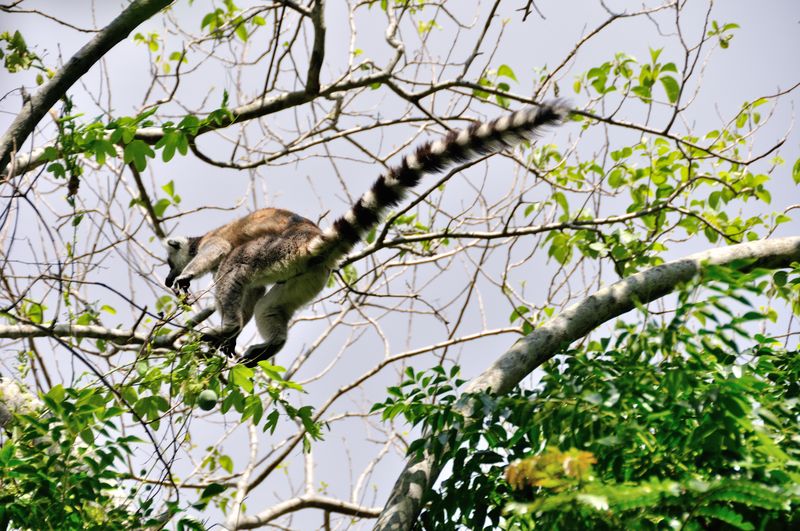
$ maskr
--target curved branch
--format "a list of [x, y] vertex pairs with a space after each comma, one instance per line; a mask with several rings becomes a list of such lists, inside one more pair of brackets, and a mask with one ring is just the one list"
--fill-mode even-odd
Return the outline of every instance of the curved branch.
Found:
[[[260, 96], [251, 102], [242, 105], [230, 110], [230, 115], [220, 118], [215, 124], [208, 124], [200, 129], [194, 138], [205, 133], [225, 128], [231, 125], [271, 114], [307, 103], [319, 97], [327, 97], [337, 92], [345, 91], [368, 86], [374, 83], [385, 82], [389, 75], [383, 71], [354, 80], [330, 84], [324, 87], [316, 94], [310, 93], [305, 89], [296, 91], [286, 92], [274, 97], [266, 99]], [[0, 183], [12, 176], [24, 174], [48, 162], [43, 156], [47, 148], [56, 146], [53, 141], [46, 145], [15, 157], [13, 165], [8, 172], [0, 169]], [[164, 135], [164, 129], [158, 126], [139, 128], [134, 135], [135, 139], [141, 140], [149, 144], [156, 144]]]
[[[465, 394], [485, 392], [504, 394], [516, 387], [521, 380], [572, 342], [582, 338], [595, 328], [631, 310], [638, 304], [646, 304], [673, 292], [679, 285], [692, 279], [708, 265], [727, 265], [739, 260], [753, 260], [751, 267], [763, 267], [773, 269], [787, 267], [794, 261], [800, 261], [800, 236], [739, 244], [700, 252], [641, 272], [601, 289], [582, 301], [577, 303], [518, 341], [481, 374], [472, 380], [464, 390]], [[410, 530], [422, 507], [423, 495], [432, 487], [440, 471], [431, 455], [426, 453], [419, 457], [411, 457], [398, 478], [374, 529], [384, 531]], [[467, 413], [467, 404], [461, 402], [460, 408]]]
[[140, 195], [141, 203], [150, 219], [153, 231], [156, 236], [161, 239], [165, 238], [166, 236], [161, 226], [161, 221], [155, 211], [154, 207], [145, 187], [140, 173], [132, 161], [128, 166], [131, 171], [139, 193]]
[[251, 529], [263, 526], [267, 523], [285, 514], [308, 508], [314, 508], [349, 516], [375, 518], [381, 513], [379, 508], [366, 507], [353, 503], [339, 500], [325, 496], [315, 495], [303, 495], [278, 504], [271, 508], [252, 517], [244, 517], [239, 519], [234, 529]]
[[82, 76], [113, 47], [128, 36], [133, 29], [171, 3], [173, 0], [135, 0], [116, 18], [85, 45], [28, 101], [0, 140], [0, 174], [6, 173], [6, 169], [14, 152], [18, 151], [42, 118], [68, 90]]

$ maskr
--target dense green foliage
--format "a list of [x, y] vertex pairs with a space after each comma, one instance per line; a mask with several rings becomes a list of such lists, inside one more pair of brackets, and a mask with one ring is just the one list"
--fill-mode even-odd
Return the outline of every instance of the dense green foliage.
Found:
[[123, 478], [115, 466], [132, 452], [131, 445], [139, 442], [136, 437], [119, 435], [115, 422], [124, 410], [107, 404], [107, 398], [96, 389], [75, 390], [62, 388], [59, 384], [42, 397], [46, 414], [35, 411], [18, 415], [10, 428], [12, 435], [0, 449], [0, 521], [4, 530], [9, 524], [15, 528], [48, 529], [123, 529], [148, 521], [151, 516], [151, 500], [137, 500], [133, 493], [123, 491], [119, 484]]
[[435, 435], [414, 442], [410, 452], [429, 447], [452, 471], [430, 497], [419, 526], [428, 529], [451, 529], [460, 524], [470, 529], [699, 529], [713, 527], [748, 529], [782, 529], [800, 525], [800, 360], [796, 346], [787, 349], [783, 341], [754, 333], [770, 313], [753, 309], [744, 294], [791, 288], [796, 298], [798, 279], [789, 282], [783, 273], [773, 281], [759, 279], [759, 274], [714, 269], [707, 274], [714, 282], [683, 291], [669, 317], [643, 314], [641, 322], [618, 322], [613, 337], [590, 341], [545, 364], [540, 382], [534, 388], [499, 397], [480, 395], [469, 398], [475, 415], [467, 418], [457, 412], [456, 385], [441, 368], [425, 374], [408, 371], [408, 380], [390, 391], [394, 397], [377, 406], [387, 418], [401, 413]]
[[[56, 386], [40, 398], [10, 396], [7, 389], [16, 390], [14, 384], [4, 386], [7, 396], [0, 392], [0, 399], [7, 405], [18, 403], [23, 407], [6, 426], [7, 434], [0, 449], [0, 528], [39, 529], [137, 529], [150, 526], [160, 527], [174, 515], [181, 515], [189, 508], [204, 509], [212, 500], [224, 510], [227, 502], [224, 485], [210, 482], [193, 500], [162, 499], [161, 488], [171, 484], [168, 476], [155, 485], [143, 483], [126, 471], [126, 460], [132, 458], [137, 448], [154, 448], [153, 433], [168, 414], [179, 430], [185, 429], [195, 406], [208, 410], [217, 406], [216, 395], [222, 396], [220, 411], [234, 413], [243, 422], [250, 418], [266, 432], [273, 432], [282, 415], [304, 425], [309, 439], [321, 437], [320, 427], [313, 419], [310, 407], [296, 408], [280, 396], [283, 390], [302, 388], [280, 377], [283, 368], [260, 362], [265, 378], [254, 380], [254, 369], [235, 365], [221, 378], [218, 358], [210, 363], [199, 363], [196, 343], [188, 343], [185, 348], [160, 359], [154, 356], [137, 363], [128, 382], [115, 392], [94, 383], [78, 388]], [[210, 471], [232, 471], [233, 461], [230, 456], [214, 451], [202, 465]], [[137, 423], [132, 431], [147, 434], [152, 440], [119, 433], [121, 424], [131, 410]], [[162, 467], [172, 475], [166, 454], [152, 454], [152, 466]], [[176, 523], [178, 529], [204, 529], [198, 522], [182, 516]], [[167, 511], [153, 515], [156, 502], [162, 502]], [[261, 393], [272, 398], [265, 406]], [[149, 471], [142, 470], [139, 477], [146, 477]], [[213, 403], [202, 398], [214, 395]]]

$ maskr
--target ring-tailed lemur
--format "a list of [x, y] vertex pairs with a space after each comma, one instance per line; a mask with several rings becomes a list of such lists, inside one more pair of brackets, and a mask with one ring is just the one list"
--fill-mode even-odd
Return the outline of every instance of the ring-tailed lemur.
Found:
[[438, 172], [450, 165], [496, 151], [533, 137], [541, 127], [561, 123], [569, 113], [569, 109], [559, 101], [523, 109], [490, 122], [475, 124], [461, 131], [452, 131], [442, 139], [424, 144], [403, 159], [402, 163], [377, 179], [371, 188], [350, 209], [323, 232], [311, 221], [289, 211], [271, 208], [262, 209], [199, 237], [172, 238], [165, 241], [170, 269], [165, 284], [177, 290], [187, 290], [191, 280], [211, 271], [215, 272], [216, 300], [223, 324], [217, 329], [205, 335], [205, 339], [220, 344], [224, 352], [232, 354], [238, 334], [253, 315], [264, 343], [250, 346], [242, 358], [249, 367], [272, 356], [282, 348], [287, 338], [288, 323], [294, 312], [312, 300], [324, 287], [332, 269], [381, 219], [386, 210], [400, 202], [408, 190], [416, 186], [424, 175]]

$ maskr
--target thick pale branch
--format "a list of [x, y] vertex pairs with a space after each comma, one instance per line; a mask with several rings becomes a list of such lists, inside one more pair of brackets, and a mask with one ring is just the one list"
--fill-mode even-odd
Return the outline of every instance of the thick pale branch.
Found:
[[4, 174], [14, 152], [17, 152], [42, 118], [76, 81], [80, 78], [113, 47], [128, 36], [130, 32], [140, 24], [171, 3], [173, 0], [135, 0], [116, 18], [85, 45], [26, 103], [9, 128], [0, 140], [0, 174]]
[[140, 344], [148, 341], [148, 336], [136, 333], [131, 330], [116, 329], [93, 325], [78, 325], [60, 324], [52, 326], [17, 324], [0, 326], [0, 338], [14, 339], [44, 337], [68, 337], [81, 338], [104, 339], [119, 344]]
[[251, 529], [263, 526], [267, 523], [283, 515], [303, 509], [312, 508], [321, 509], [325, 511], [357, 517], [375, 518], [380, 512], [380, 508], [365, 507], [357, 504], [319, 495], [304, 495], [278, 504], [266, 511], [261, 512], [257, 516], [240, 518], [235, 529]]
[[[491, 392], [498, 394], [508, 393], [535, 369], [573, 342], [583, 337], [598, 326], [631, 310], [638, 304], [646, 304], [673, 292], [679, 285], [692, 279], [707, 265], [726, 265], [739, 260], [754, 260], [753, 267], [783, 268], [800, 259], [800, 236], [780, 239], [756, 241], [702, 252], [643, 271], [602, 289], [580, 302], [572, 306], [519, 341], [465, 388], [465, 393]], [[412, 457], [399, 477], [375, 528], [379, 530], [410, 530], [421, 509], [423, 496], [432, 486], [440, 472], [431, 456], [426, 454], [419, 458]], [[467, 405], [463, 403], [462, 407], [466, 413]]]

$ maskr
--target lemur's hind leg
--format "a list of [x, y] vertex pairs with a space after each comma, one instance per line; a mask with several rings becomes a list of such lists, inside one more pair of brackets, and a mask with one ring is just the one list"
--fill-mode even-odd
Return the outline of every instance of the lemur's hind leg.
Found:
[[252, 368], [260, 361], [269, 359], [282, 349], [287, 339], [289, 322], [292, 316], [298, 309], [307, 304], [324, 288], [330, 272], [327, 267], [317, 265], [312, 267], [305, 273], [275, 285], [257, 303], [255, 309], [255, 316], [256, 324], [264, 342], [249, 347], [242, 358], [242, 363]]
[[254, 274], [253, 267], [245, 262], [237, 259], [235, 251], [223, 261], [215, 276], [215, 292], [217, 309], [221, 317], [221, 325], [217, 328], [204, 333], [202, 339], [213, 344], [229, 355], [235, 354], [235, 346], [237, 338], [242, 329], [252, 317], [257, 301], [264, 295], [264, 287], [260, 285], [253, 285], [251, 281]]
[[[244, 294], [242, 297], [242, 306], [239, 320], [239, 324], [236, 328], [223, 325], [221, 328], [203, 335], [203, 340], [211, 343], [215, 345], [226, 354], [231, 356], [235, 354], [235, 346], [239, 333], [247, 324], [253, 316], [255, 306], [259, 299], [263, 297], [266, 289], [262, 286], [244, 288]], [[227, 313], [230, 315], [230, 308]]]
[[261, 286], [252, 286], [246, 290], [243, 298], [242, 315], [242, 327], [246, 326], [249, 323], [253, 316], [257, 302], [265, 295], [266, 291], [265, 287]]
[[[258, 314], [259, 303], [245, 300], [249, 290], [295, 278], [299, 274], [305, 274], [308, 266], [305, 260], [307, 243], [319, 232], [315, 227], [312, 232], [302, 227], [297, 230], [290, 230], [278, 237], [272, 235], [258, 238], [233, 249], [220, 265], [215, 277], [217, 306], [222, 322], [218, 329], [208, 334], [204, 338], [222, 347], [223, 352], [233, 354], [237, 336], [254, 311]], [[294, 306], [289, 313], [289, 317], [298, 306]]]
[[263, 308], [256, 307], [256, 320], [260, 333], [267, 341], [248, 347], [240, 362], [249, 367], [254, 367], [260, 361], [270, 359], [282, 349], [287, 339], [288, 331], [288, 324], [292, 314], [288, 314], [280, 307], [270, 307], [265, 303]]

